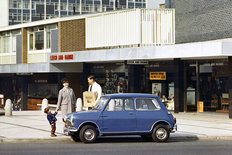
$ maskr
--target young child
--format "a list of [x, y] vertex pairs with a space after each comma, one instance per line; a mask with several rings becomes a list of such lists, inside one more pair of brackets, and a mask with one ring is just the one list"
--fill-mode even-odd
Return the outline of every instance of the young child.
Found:
[[49, 108], [50, 107], [48, 107], [44, 109], [44, 113], [48, 114], [47, 115], [47, 119], [49, 122], [51, 126], [51, 137], [55, 137], [58, 135], [55, 134], [56, 128], [56, 122], [57, 120], [55, 116], [57, 115], [57, 109], [56, 112], [54, 114], [52, 113], [51, 112]]

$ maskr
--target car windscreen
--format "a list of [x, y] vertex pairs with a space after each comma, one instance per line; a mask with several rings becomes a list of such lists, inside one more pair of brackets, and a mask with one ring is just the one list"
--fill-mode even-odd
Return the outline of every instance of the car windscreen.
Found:
[[97, 105], [94, 109], [99, 110], [103, 109], [104, 108], [106, 104], [109, 99], [108, 97], [103, 97], [105, 96], [101, 97]]

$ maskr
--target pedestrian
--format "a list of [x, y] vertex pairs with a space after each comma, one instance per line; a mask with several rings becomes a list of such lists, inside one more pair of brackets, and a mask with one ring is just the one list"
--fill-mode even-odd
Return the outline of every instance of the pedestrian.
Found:
[[62, 81], [63, 87], [59, 92], [57, 106], [57, 110], [56, 108], [57, 112], [60, 108], [61, 106], [62, 119], [64, 123], [64, 118], [67, 113], [71, 113], [75, 111], [75, 104], [76, 100], [75, 95], [73, 89], [69, 87], [69, 82], [67, 78], [63, 78]]
[[102, 94], [102, 89], [100, 85], [95, 81], [95, 77], [92, 75], [88, 77], [89, 88], [88, 89], [89, 92], [95, 92], [97, 95], [95, 103], [93, 106], [94, 107], [95, 107], [100, 99], [100, 98]]
[[56, 122], [57, 120], [55, 116], [57, 115], [57, 111], [54, 113], [51, 112], [49, 108], [50, 107], [46, 107], [44, 110], [45, 111], [43, 112], [47, 114], [47, 119], [49, 122], [51, 126], [51, 137], [55, 137], [58, 135], [55, 134], [56, 128]]

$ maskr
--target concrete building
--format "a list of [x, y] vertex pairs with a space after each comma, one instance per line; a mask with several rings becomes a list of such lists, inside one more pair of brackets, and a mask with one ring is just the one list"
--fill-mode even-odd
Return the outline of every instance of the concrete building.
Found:
[[198, 111], [200, 103], [204, 103], [203, 110], [205, 111], [230, 112], [229, 116], [232, 117], [232, 105], [230, 105], [232, 98], [232, 74], [230, 69], [232, 66], [232, 43], [231, 39], [226, 39], [191, 43], [175, 44], [175, 35], [177, 29], [175, 31], [175, 9], [161, 9], [157, 10], [143, 9], [133, 9], [131, 10], [122, 10], [96, 14], [89, 14], [59, 18], [55, 18], [16, 25], [0, 28], [1, 39], [0, 70], [0, 83], [3, 87], [0, 88], [0, 94], [4, 94], [6, 98], [14, 99], [20, 96], [23, 101], [23, 109], [31, 110], [38, 108], [36, 103], [41, 103], [42, 98], [47, 97], [50, 103], [56, 103], [56, 93], [61, 86], [60, 79], [65, 76], [69, 78], [76, 94], [76, 96], [81, 97], [83, 91], [87, 90], [87, 83], [86, 79], [88, 75], [94, 74], [101, 85], [103, 89], [104, 93], [133, 92], [152, 93], [157, 95], [161, 98], [166, 97], [174, 100], [174, 107], [172, 110], [176, 112], [191, 111]]
[[198, 1], [194, 0], [170, 0], [170, 8], [175, 8], [176, 12], [176, 43], [182, 43], [195, 42], [212, 40], [219, 39], [232, 38], [232, 18], [231, 14], [232, 10], [231, 5], [232, 5], [232, 1], [228, 0], [202, 0]]
[[17, 24], [35, 21], [40, 20], [60, 17], [91, 13], [125, 9], [144, 8], [159, 8], [161, 4], [165, 4], [164, 0], [1, 0], [0, 3], [1, 12], [0, 19], [3, 21], [0, 23], [0, 27]]
[[[61, 88], [60, 80], [65, 76], [69, 78], [73, 87], [77, 97], [81, 97], [83, 91], [87, 90], [87, 75], [94, 74], [97, 78], [98, 82], [102, 85], [104, 93], [131, 92], [136, 92], [140, 91], [140, 85], [135, 85], [134, 74], [137, 72], [135, 66], [149, 63], [146, 61], [134, 61], [139, 58], [128, 57], [124, 55], [119, 60], [118, 56], [120, 51], [129, 49], [133, 51], [143, 47], [152, 46], [171, 45], [175, 43], [174, 18], [174, 9], [168, 9], [154, 10], [150, 9], [134, 9], [130, 10], [115, 11], [104, 13], [79, 15], [61, 18], [55, 18], [27, 23], [14, 25], [2, 28], [0, 28], [0, 66], [0, 94], [4, 94], [4, 98], [10, 98], [13, 100], [22, 99], [22, 109], [33, 110], [39, 109], [37, 104], [40, 104], [43, 98], [47, 98], [50, 103], [56, 103], [58, 90]], [[94, 54], [99, 51], [103, 51], [99, 55]], [[93, 60], [90, 58], [94, 56]]]

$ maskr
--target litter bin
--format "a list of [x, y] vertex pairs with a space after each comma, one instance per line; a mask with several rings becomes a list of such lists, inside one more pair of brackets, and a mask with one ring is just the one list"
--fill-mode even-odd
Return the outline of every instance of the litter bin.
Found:
[[203, 101], [199, 101], [197, 107], [197, 112], [204, 112], [204, 102]]

